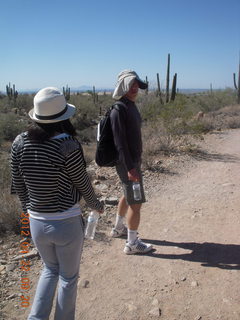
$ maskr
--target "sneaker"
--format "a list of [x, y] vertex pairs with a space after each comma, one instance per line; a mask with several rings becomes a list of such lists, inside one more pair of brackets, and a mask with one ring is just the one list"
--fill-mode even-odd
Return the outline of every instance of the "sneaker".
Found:
[[143, 254], [148, 252], [152, 250], [152, 245], [147, 243], [142, 242], [142, 240], [138, 238], [133, 245], [132, 245], [127, 242], [124, 249], [124, 253], [130, 255], [130, 254], [141, 253]]
[[115, 238], [124, 237], [122, 236], [127, 236], [128, 232], [127, 227], [124, 225], [122, 229], [120, 229], [112, 228], [110, 235], [111, 237]]

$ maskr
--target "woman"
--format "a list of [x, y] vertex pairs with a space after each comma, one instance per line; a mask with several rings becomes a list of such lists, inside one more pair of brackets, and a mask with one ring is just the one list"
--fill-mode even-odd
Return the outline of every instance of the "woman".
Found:
[[74, 320], [78, 276], [84, 237], [84, 227], [79, 202], [82, 196], [89, 207], [101, 213], [103, 212], [103, 205], [97, 199], [86, 171], [86, 165], [80, 143], [74, 138], [75, 130], [69, 119], [75, 112], [75, 106], [66, 103], [64, 96], [57, 88], [48, 87], [39, 91], [34, 98], [34, 107], [29, 113], [30, 118], [35, 122], [35, 127], [17, 136], [12, 146], [11, 165], [12, 170], [13, 188], [20, 198], [23, 212], [29, 215], [32, 238], [39, 252], [44, 263], [44, 267], [39, 281], [31, 311], [28, 320], [44, 320], [49, 319], [55, 292], [58, 283], [57, 299], [54, 320]]

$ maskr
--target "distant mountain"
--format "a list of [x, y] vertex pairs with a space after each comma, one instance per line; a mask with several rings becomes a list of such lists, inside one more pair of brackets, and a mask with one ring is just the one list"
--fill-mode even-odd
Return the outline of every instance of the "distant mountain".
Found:
[[[93, 90], [93, 86], [83, 85], [78, 87], [73, 87], [69, 86], [72, 93], [77, 92], [82, 92], [91, 91]], [[38, 92], [41, 88], [37, 89], [22, 89], [18, 90], [19, 93], [24, 94], [32, 94]], [[99, 88], [95, 87], [96, 92], [102, 92], [107, 91], [105, 92], [113, 91], [113, 88]], [[60, 90], [62, 90], [62, 87], [59, 87]]]
[[[72, 93], [79, 92], [93, 91], [93, 87], [88, 85], [84, 85], [77, 87], [73, 87], [69, 86]], [[185, 94], [191, 94], [204, 92], [208, 92], [210, 89], [201, 89], [197, 88], [195, 89], [178, 89], [178, 92]], [[33, 94], [39, 91], [40, 89], [41, 88], [37, 89], [22, 89], [18, 90], [19, 93], [24, 94]], [[105, 92], [103, 91], [110, 92], [111, 92], [115, 89], [111, 88], [101, 88], [95, 87], [96, 92]], [[150, 91], [153, 91], [157, 89], [158, 88], [150, 88], [149, 92]], [[60, 90], [63, 90], [61, 89], [63, 88], [59, 87]], [[5, 93], [4, 90], [2, 93], [6, 94]], [[219, 90], [221, 90], [220, 88]], [[216, 91], [215, 89], [214, 91]]]

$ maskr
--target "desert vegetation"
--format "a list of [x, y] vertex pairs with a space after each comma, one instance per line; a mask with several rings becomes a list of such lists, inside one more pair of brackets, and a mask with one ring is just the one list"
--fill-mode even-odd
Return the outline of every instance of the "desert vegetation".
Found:
[[[167, 102], [163, 91], [159, 97], [159, 90], [154, 91], [142, 92], [139, 96], [137, 103], [143, 119], [143, 137], [144, 145], [143, 164], [145, 170], [153, 168], [156, 157], [167, 156], [184, 152], [190, 152], [197, 148], [197, 139], [202, 139], [205, 133], [216, 130], [240, 128], [240, 106], [237, 102], [238, 96], [238, 91], [229, 89], [214, 91], [210, 90], [205, 92], [192, 94], [182, 94], [177, 92], [175, 98]], [[34, 94], [25, 94], [17, 93], [16, 89], [9, 84], [6, 94], [0, 93], [0, 158], [1, 190], [0, 201], [1, 205], [0, 220], [0, 233], [9, 229], [17, 231], [20, 205], [16, 197], [10, 196], [11, 179], [9, 162], [10, 158], [11, 144], [15, 137], [30, 126], [31, 122], [28, 116], [28, 112], [32, 107]], [[100, 117], [113, 102], [111, 95], [105, 93], [97, 94], [94, 90], [87, 93], [70, 93], [70, 88], [66, 87], [65, 92], [68, 102], [76, 106], [77, 112], [73, 119], [73, 123], [77, 130], [79, 140], [82, 142], [88, 164], [94, 160], [94, 156], [96, 136], [96, 125]]]

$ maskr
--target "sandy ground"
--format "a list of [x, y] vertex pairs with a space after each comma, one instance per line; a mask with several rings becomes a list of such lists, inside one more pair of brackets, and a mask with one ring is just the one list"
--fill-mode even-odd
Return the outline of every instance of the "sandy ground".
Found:
[[[139, 229], [140, 237], [145, 241], [153, 244], [154, 251], [146, 255], [127, 256], [123, 252], [125, 239], [109, 239], [110, 225], [99, 231], [95, 241], [86, 240], [81, 267], [81, 276], [79, 280], [76, 316], [76, 320], [144, 320], [151, 319], [174, 320], [240, 320], [240, 241], [239, 237], [240, 221], [240, 129], [206, 135], [202, 144], [204, 152], [197, 153], [187, 160], [169, 168], [168, 174], [158, 174], [146, 178], [146, 185], [148, 202], [143, 206], [141, 224]], [[11, 307], [9, 302], [9, 315], [6, 319], [26, 319], [29, 309], [22, 310]], [[32, 269], [33, 285], [31, 293], [33, 298], [37, 278], [36, 267]]]

